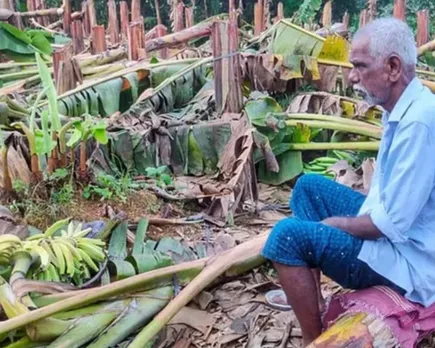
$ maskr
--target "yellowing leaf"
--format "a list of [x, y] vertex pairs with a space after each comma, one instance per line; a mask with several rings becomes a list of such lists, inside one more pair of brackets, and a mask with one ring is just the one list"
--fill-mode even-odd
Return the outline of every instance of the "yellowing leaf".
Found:
[[324, 42], [324, 44], [319, 56], [319, 59], [322, 59], [334, 62], [342, 62], [349, 63], [349, 48], [350, 50], [349, 44], [347, 40], [341, 37], [337, 36], [328, 36]]
[[289, 22], [283, 19], [277, 26], [272, 39], [269, 49], [269, 53], [288, 55], [297, 55], [318, 57], [323, 47], [324, 39], [321, 37]]

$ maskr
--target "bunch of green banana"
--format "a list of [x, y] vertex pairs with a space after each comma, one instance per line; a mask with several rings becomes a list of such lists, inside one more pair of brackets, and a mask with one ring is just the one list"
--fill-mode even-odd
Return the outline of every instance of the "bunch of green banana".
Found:
[[10, 234], [0, 235], [0, 264], [4, 264], [6, 265], [10, 263], [11, 256], [12, 256], [14, 252], [22, 247], [22, 242], [17, 236]]
[[340, 160], [338, 158], [328, 157], [319, 157], [307, 164], [305, 162], [303, 166], [305, 175], [306, 174], [316, 174], [321, 175], [328, 178], [335, 179], [335, 176], [333, 172], [328, 171], [328, 168]]
[[334, 155], [340, 160], [346, 160], [350, 165], [354, 165], [357, 159], [356, 157], [351, 155], [349, 152], [342, 150], [333, 150]]
[[[82, 223], [75, 227], [69, 218], [57, 222], [43, 233], [32, 236], [21, 243], [20, 247], [15, 250], [12, 256], [16, 253], [23, 252], [27, 252], [40, 262], [33, 265], [26, 277], [31, 279], [43, 281], [55, 281], [59, 282], [72, 283], [79, 286], [85, 281], [91, 278], [94, 273], [98, 272], [99, 268], [98, 264], [102, 262], [106, 259], [105, 244], [101, 239], [85, 238], [91, 229], [82, 230]], [[60, 236], [55, 236], [54, 233], [60, 229]], [[61, 229], [67, 227], [65, 231]]]

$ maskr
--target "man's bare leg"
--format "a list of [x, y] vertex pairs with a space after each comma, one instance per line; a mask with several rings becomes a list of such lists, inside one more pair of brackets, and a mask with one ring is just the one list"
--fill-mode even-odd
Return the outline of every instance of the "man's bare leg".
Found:
[[292, 307], [301, 327], [305, 347], [317, 338], [321, 333], [322, 328], [318, 300], [318, 293], [316, 287], [316, 282], [310, 269], [306, 267], [290, 267], [274, 262], [274, 266], [277, 271], [280, 283], [287, 297], [289, 303]]
[[321, 281], [320, 283], [321, 274], [320, 269], [311, 269], [316, 284], [317, 296], [320, 314], [321, 313], [324, 311], [325, 307], [325, 300], [323, 297], [321, 290]]

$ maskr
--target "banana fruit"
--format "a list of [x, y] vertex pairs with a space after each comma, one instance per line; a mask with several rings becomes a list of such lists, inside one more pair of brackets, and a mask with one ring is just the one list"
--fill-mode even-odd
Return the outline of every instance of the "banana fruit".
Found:
[[[72, 283], [76, 285], [80, 285], [93, 276], [99, 269], [99, 264], [108, 258], [105, 251], [106, 243], [100, 239], [86, 238], [91, 229], [84, 229], [81, 224], [75, 226], [70, 219], [65, 219], [57, 222], [44, 233], [32, 236], [23, 241], [13, 235], [4, 235], [0, 236], [0, 264], [12, 264], [21, 257], [31, 257], [35, 262], [26, 277], [36, 280], [62, 282]], [[54, 234], [60, 229], [60, 235]]]
[[328, 178], [335, 179], [335, 176], [333, 172], [328, 171], [329, 167], [330, 167], [341, 159], [337, 158], [329, 157], [319, 157], [307, 164], [305, 162], [303, 166], [304, 172], [306, 174], [316, 174], [321, 175]]

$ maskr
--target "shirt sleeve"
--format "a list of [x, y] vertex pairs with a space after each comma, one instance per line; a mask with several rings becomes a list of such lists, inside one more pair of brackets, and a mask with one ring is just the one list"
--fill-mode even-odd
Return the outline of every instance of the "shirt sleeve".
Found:
[[434, 187], [435, 171], [435, 162], [433, 158], [435, 151], [435, 143], [429, 126], [420, 122], [413, 122], [396, 130], [394, 150], [389, 153], [389, 161], [394, 161], [386, 186], [380, 189], [380, 200], [371, 208], [370, 217], [377, 228], [393, 243], [402, 243], [408, 240], [407, 233], [426, 203]]

